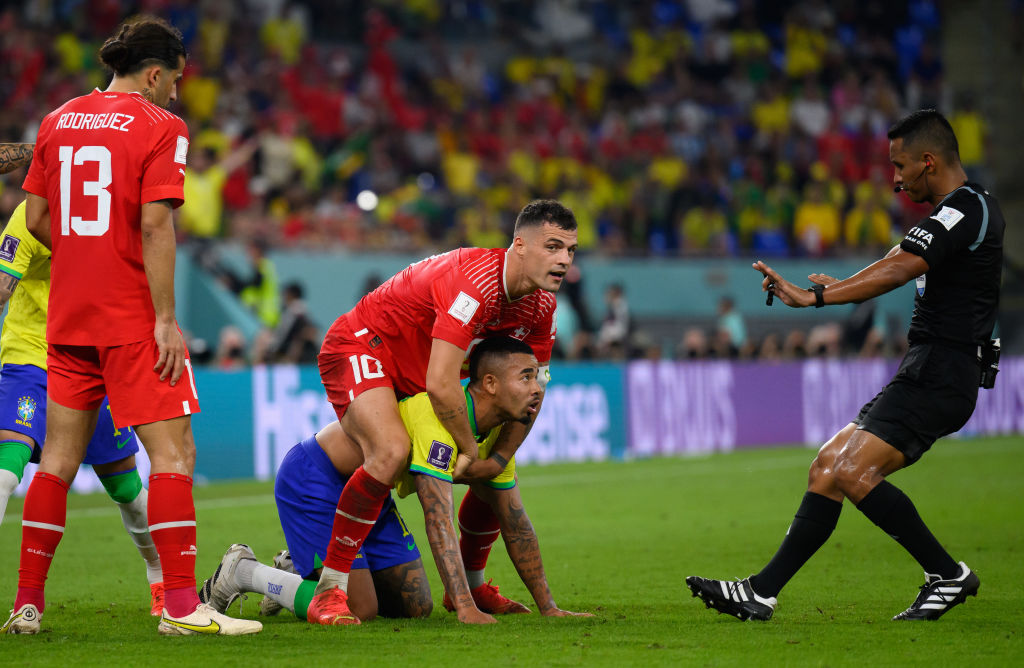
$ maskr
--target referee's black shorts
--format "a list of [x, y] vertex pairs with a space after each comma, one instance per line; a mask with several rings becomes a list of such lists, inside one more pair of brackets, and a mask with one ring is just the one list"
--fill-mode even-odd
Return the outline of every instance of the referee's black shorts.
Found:
[[854, 422], [860, 428], [878, 437], [905, 455], [908, 465], [917, 461], [937, 439], [961, 429], [973, 413], [977, 398], [981, 370], [975, 355], [962, 350], [933, 344], [917, 344], [910, 347], [895, 376], [871, 401], [864, 405]]

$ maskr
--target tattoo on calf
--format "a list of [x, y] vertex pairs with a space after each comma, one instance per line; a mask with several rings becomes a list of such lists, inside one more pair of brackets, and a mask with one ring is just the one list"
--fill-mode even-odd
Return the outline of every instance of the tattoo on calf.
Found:
[[432, 603], [429, 585], [421, 559], [416, 560], [378, 571], [372, 574], [378, 599], [378, 608], [380, 616], [395, 618], [415, 618], [428, 616], [432, 609]]

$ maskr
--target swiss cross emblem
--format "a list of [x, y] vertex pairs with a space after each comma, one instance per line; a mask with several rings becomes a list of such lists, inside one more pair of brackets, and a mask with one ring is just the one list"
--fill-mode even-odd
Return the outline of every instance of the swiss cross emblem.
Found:
[[530, 331], [530, 329], [524, 326], [520, 326], [512, 333], [512, 337], [516, 339], [523, 339]]

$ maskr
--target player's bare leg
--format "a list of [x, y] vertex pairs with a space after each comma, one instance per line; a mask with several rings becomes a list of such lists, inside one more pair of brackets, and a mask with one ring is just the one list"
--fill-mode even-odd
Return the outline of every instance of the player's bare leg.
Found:
[[422, 560], [418, 558], [413, 561], [376, 571], [370, 572], [376, 592], [378, 611], [381, 616], [391, 618], [426, 618], [432, 613], [433, 605], [429, 584]]
[[164, 610], [158, 630], [164, 635], [188, 635], [196, 633], [231, 635], [255, 633], [263, 628], [259, 622], [229, 618], [206, 605], [201, 605], [196, 590], [195, 574], [196, 534], [195, 511], [192, 493], [192, 476], [195, 460], [195, 448], [189, 415], [137, 426], [136, 431], [151, 460], [151, 471], [147, 511], [150, 533], [160, 557], [165, 593]]
[[66, 521], [67, 493], [85, 454], [90, 436], [96, 427], [97, 409], [84, 411], [68, 408], [48, 399], [47, 416], [47, 433], [39, 468], [29, 488], [24, 504], [18, 590], [11, 617], [2, 629], [9, 633], [37, 633], [40, 627], [39, 623], [45, 607], [44, 588], [51, 562], [64, 532]]
[[[498, 520], [501, 535], [505, 543], [507, 551], [521, 579], [531, 593], [542, 615], [549, 616], [592, 616], [591, 613], [579, 613], [560, 609], [553, 598], [546, 576], [536, 533], [526, 512], [518, 485], [508, 489], [495, 489], [479, 483], [471, 485], [471, 492], [491, 508]], [[491, 607], [504, 613], [530, 612], [526, 606], [500, 595], [495, 587], [485, 583], [492, 591], [474, 590], [474, 598], [486, 597]]]
[[333, 625], [358, 623], [358, 619], [348, 611], [347, 601], [348, 581], [352, 563], [381, 510], [399, 473], [406, 464], [410, 448], [409, 436], [402, 422], [393, 390], [389, 386], [368, 389], [356, 397], [340, 420], [346, 434], [360, 446], [365, 461], [351, 476], [340, 496], [330, 544], [324, 559], [324, 567], [307, 615], [310, 622]]
[[164, 602], [164, 591], [161, 566], [156, 547], [149, 532], [147, 508], [148, 502], [148, 491], [143, 485], [136, 468], [135, 456], [131, 455], [115, 462], [93, 465], [94, 470], [109, 495], [118, 506], [124, 526], [146, 564], [146, 572], [151, 594], [151, 615], [158, 616], [162, 613]]

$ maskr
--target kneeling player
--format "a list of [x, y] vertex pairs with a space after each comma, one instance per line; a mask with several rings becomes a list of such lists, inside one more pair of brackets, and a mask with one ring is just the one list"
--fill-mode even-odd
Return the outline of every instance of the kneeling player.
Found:
[[[544, 571], [537, 538], [524, 508], [516, 481], [514, 452], [502, 453], [493, 450], [504, 424], [511, 422], [532, 423], [541, 402], [542, 390], [538, 380], [539, 365], [528, 344], [510, 337], [499, 336], [483, 340], [472, 351], [469, 362], [470, 381], [465, 391], [469, 421], [479, 448], [479, 455], [462, 478], [473, 481], [459, 514], [462, 529], [461, 554], [455, 537], [451, 486], [457, 451], [455, 441], [436, 416], [426, 392], [401, 401], [399, 409], [412, 441], [410, 465], [395, 487], [402, 498], [415, 490], [423, 508], [427, 535], [445, 588], [444, 607], [457, 613], [461, 622], [490, 623], [495, 620], [487, 613], [528, 613], [526, 606], [499, 595], [497, 587], [483, 581], [483, 571], [490, 548], [500, 531], [514, 565], [544, 616], [563, 616], [581, 614], [560, 610], [553, 599]], [[469, 519], [493, 518], [494, 526]]]
[[[398, 483], [402, 496], [418, 488], [427, 518], [428, 533], [446, 588], [454, 591], [454, 596], [445, 595], [445, 607], [458, 610], [461, 622], [489, 623], [495, 621], [486, 612], [529, 612], [525, 606], [500, 595], [496, 587], [484, 582], [470, 590], [455, 544], [450, 486], [455, 450], [454, 441], [436, 419], [425, 392], [400, 403], [401, 416], [414, 445], [410, 464], [416, 480], [408, 476]], [[336, 511], [331, 486], [307, 481], [334, 478], [342, 484], [362, 462], [362, 452], [335, 422], [310, 439], [294, 447], [285, 459], [274, 486], [280, 515], [297, 573], [315, 578], [321, 555], [330, 541], [330, 528]], [[389, 499], [361, 549], [361, 554], [351, 575], [349, 604], [352, 612], [342, 611], [334, 624], [354, 624], [378, 611], [385, 616], [426, 616], [431, 612], [430, 592], [414, 540]], [[536, 379], [537, 363], [528, 345], [505, 336], [480, 343], [470, 356], [470, 384], [466, 392], [469, 414], [483, 432], [481, 452], [486, 458], [502, 424], [513, 419], [530, 419], [540, 401]], [[478, 494], [495, 508], [510, 554], [544, 615], [569, 615], [554, 604], [542, 567], [536, 536], [526, 515], [515, 482], [514, 463], [493, 452], [486, 461], [475, 462], [478, 471], [499, 472], [492, 480], [473, 484]], [[232, 545], [215, 574], [203, 585], [200, 596], [222, 611], [242, 592], [262, 592], [268, 595], [260, 609], [275, 608], [277, 603], [304, 619], [316, 582], [284, 571], [288, 561], [282, 552], [275, 561], [276, 569], [258, 563], [247, 546]], [[498, 528], [484, 539], [488, 547], [497, 536]], [[403, 550], [406, 562], [390, 565]]]
[[[268, 599], [261, 606], [261, 614], [276, 614], [282, 606], [304, 620], [322, 568], [322, 559], [330, 540], [338, 496], [354, 470], [363, 462], [358, 447], [335, 447], [355, 444], [333, 432], [341, 429], [339, 423], [333, 423], [314, 436], [294, 446], [285, 457], [275, 480], [275, 497], [288, 548], [274, 559], [275, 568], [259, 563], [248, 545], [236, 544], [229, 548], [213, 576], [204, 582], [199, 592], [201, 600], [223, 612], [239, 595], [248, 592], [267, 594]], [[356, 624], [380, 614], [387, 617], [424, 617], [430, 614], [432, 607], [429, 588], [418, 549], [393, 501], [389, 497], [353, 565], [350, 582], [351, 612], [342, 623]]]

